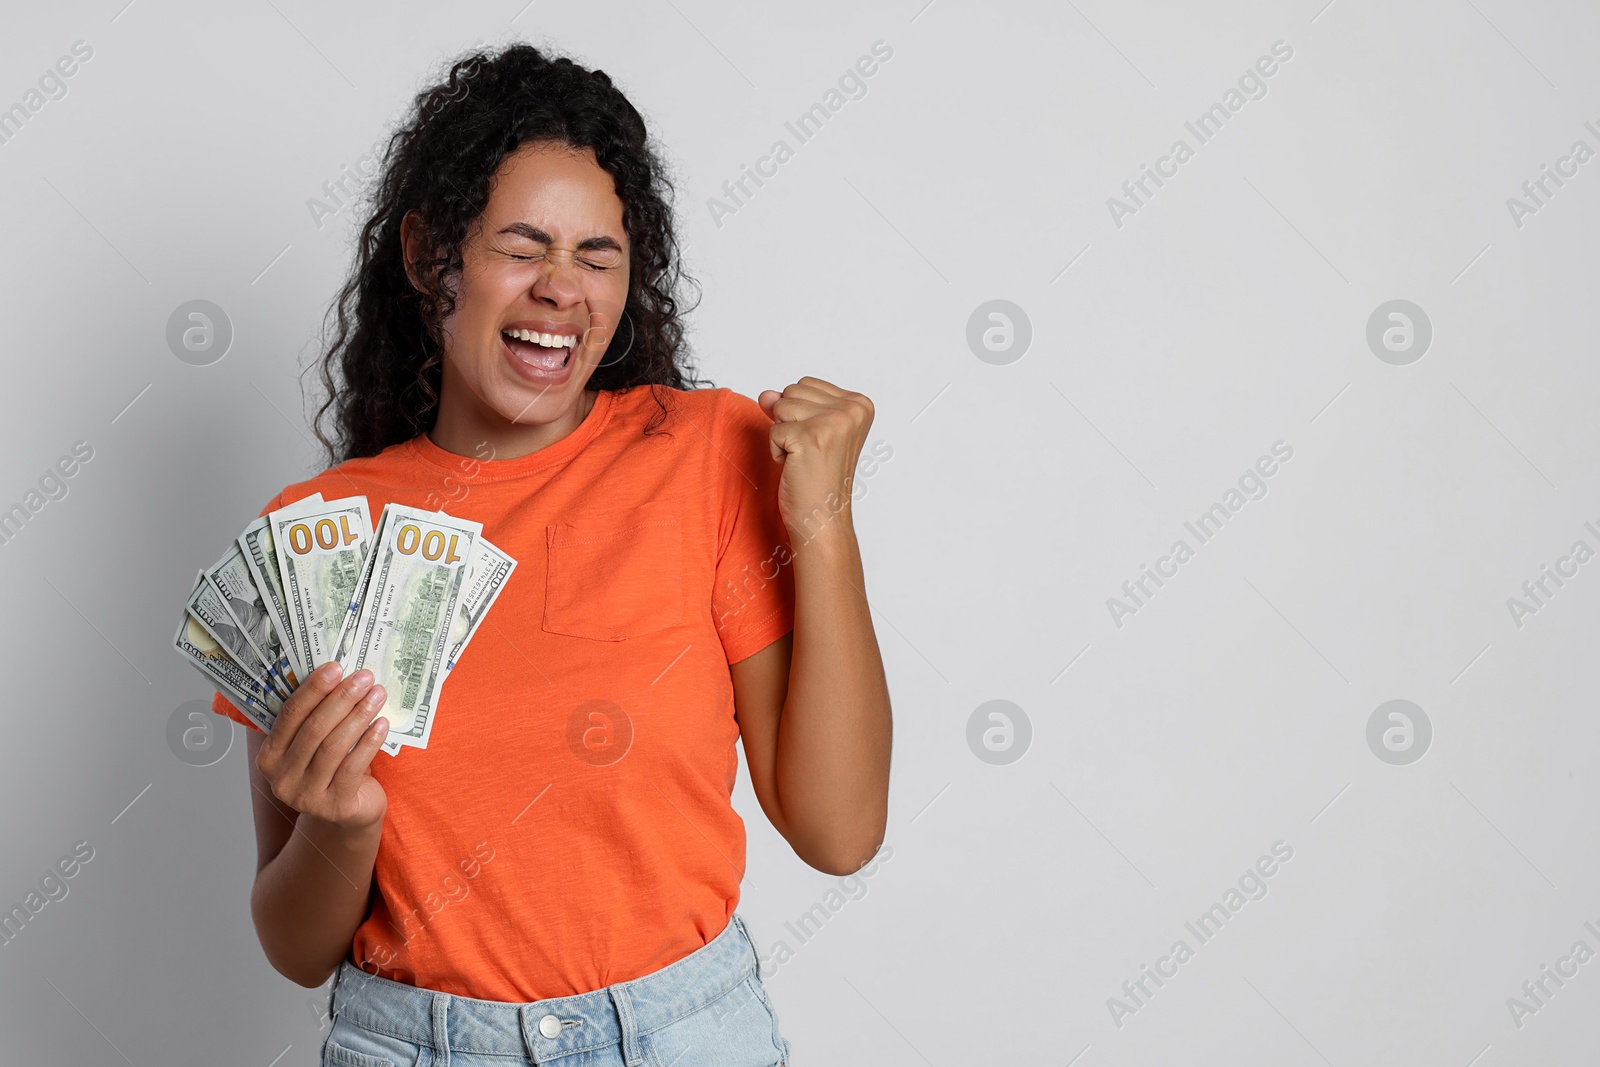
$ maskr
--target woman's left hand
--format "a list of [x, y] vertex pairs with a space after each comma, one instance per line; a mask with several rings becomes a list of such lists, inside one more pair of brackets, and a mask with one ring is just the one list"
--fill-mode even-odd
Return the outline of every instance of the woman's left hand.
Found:
[[779, 492], [780, 513], [793, 542], [805, 541], [842, 514], [848, 526], [855, 469], [874, 415], [874, 405], [865, 395], [840, 388], [820, 378], [806, 376], [782, 390], [764, 389], [757, 398], [762, 409], [775, 420], [769, 432], [773, 458], [783, 462]]

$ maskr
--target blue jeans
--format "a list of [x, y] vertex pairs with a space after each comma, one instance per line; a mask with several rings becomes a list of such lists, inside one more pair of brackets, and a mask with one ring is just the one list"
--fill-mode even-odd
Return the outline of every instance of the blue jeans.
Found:
[[790, 1053], [759, 974], [756, 948], [742, 919], [735, 913], [722, 933], [700, 949], [650, 974], [583, 994], [521, 1004], [466, 998], [372, 976], [345, 960], [337, 971], [331, 999], [333, 1025], [322, 1047], [322, 1067], [512, 1067], [521, 1063], [565, 1067], [783, 1067]]

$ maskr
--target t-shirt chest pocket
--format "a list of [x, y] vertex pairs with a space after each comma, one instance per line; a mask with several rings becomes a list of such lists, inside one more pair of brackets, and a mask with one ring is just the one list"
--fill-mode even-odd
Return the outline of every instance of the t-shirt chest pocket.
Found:
[[547, 577], [542, 627], [547, 632], [602, 641], [620, 641], [658, 631], [679, 623], [683, 617], [682, 532], [675, 500], [655, 500], [613, 516], [577, 519], [547, 526]]

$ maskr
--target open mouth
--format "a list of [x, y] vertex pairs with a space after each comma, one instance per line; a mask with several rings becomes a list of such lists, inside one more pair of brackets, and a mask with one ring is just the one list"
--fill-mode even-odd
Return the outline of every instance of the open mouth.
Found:
[[536, 333], [526, 330], [502, 330], [501, 334], [504, 342], [511, 351], [522, 360], [542, 369], [554, 371], [564, 368], [570, 359], [578, 339], [575, 335]]

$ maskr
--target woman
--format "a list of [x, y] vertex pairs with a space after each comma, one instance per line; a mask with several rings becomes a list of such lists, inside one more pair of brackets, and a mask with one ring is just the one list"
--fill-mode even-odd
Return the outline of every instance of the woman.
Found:
[[[884, 838], [891, 732], [889, 700], [850, 514], [852, 474], [874, 412], [867, 398], [811, 376], [752, 400], [723, 388], [687, 388], [676, 286], [681, 274], [666, 181], [640, 116], [605, 75], [522, 44], [456, 61], [446, 83], [423, 95], [387, 148], [351, 278], [339, 296], [339, 335], [322, 362], [330, 469], [283, 490], [262, 513], [320, 491], [326, 499], [364, 493], [374, 516], [391, 500], [474, 519], [519, 565], [444, 687], [428, 747], [381, 754], [383, 688], [365, 669], [346, 679], [329, 663], [304, 678], [268, 734], [248, 734], [259, 863], [251, 907], [261, 945], [276, 970], [309, 988], [335, 974], [324, 1064], [541, 1063], [771, 1067], [789, 1055], [737, 906], [745, 860], [743, 823], [730, 804], [740, 736], [762, 811], [809, 866], [837, 875], [867, 864]], [[215, 710], [250, 725], [219, 693]]]

